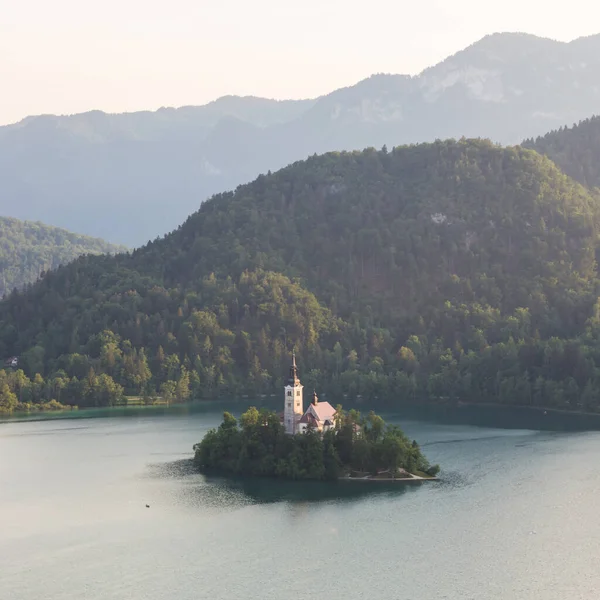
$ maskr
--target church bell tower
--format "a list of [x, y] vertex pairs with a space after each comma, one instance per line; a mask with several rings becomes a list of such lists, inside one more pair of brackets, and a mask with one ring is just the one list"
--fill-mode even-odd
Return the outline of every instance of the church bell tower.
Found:
[[303, 387], [298, 376], [298, 370], [296, 364], [295, 352], [292, 355], [292, 364], [289, 371], [289, 377], [286, 385], [284, 389], [284, 425], [286, 433], [294, 435], [299, 432], [299, 427], [298, 423], [303, 414]]

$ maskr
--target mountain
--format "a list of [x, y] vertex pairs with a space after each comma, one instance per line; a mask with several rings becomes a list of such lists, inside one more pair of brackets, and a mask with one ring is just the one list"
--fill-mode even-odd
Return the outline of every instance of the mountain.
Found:
[[127, 248], [106, 243], [102, 240], [76, 234], [37, 222], [20, 221], [12, 218], [0, 217], [0, 298], [15, 288], [21, 288], [36, 281], [42, 272], [55, 269], [60, 265], [67, 263], [84, 254], [94, 254], [124, 252]]
[[202, 107], [163, 108], [155, 112], [109, 115], [99, 111], [63, 117], [48, 115], [28, 118], [14, 125], [0, 127], [0, 177], [3, 182], [3, 193], [0, 197], [0, 211], [17, 218], [39, 220], [132, 246], [137, 245], [174, 227], [199, 206], [207, 194], [229, 186], [231, 180], [204, 157], [204, 146], [207, 135], [229, 119], [236, 119], [252, 127], [263, 127], [293, 118], [314, 101], [278, 101], [249, 97], [243, 98], [225, 97]]
[[564, 43], [522, 34], [496, 34], [485, 38], [417, 76], [381, 74], [314, 100], [280, 102], [258, 98], [225, 97], [205, 106], [116, 115], [95, 111], [79, 115], [30, 117], [17, 124], [0, 128], [0, 179], [3, 183], [0, 212], [19, 218], [35, 219], [136, 247], [178, 225], [208, 197], [315, 153], [395, 145], [456, 137], [487, 137], [497, 142], [512, 144], [584, 118], [598, 111], [600, 103], [600, 35]]
[[481, 140], [463, 140], [312, 157], [205, 202], [178, 230], [129, 254], [81, 258], [48, 274], [24, 292], [14, 292], [0, 304], [0, 357], [17, 355], [28, 376], [45, 378], [49, 399], [54, 389], [66, 389], [59, 401], [83, 404], [110, 403], [115, 384], [131, 394], [160, 394], [170, 399], [200, 398], [279, 392], [291, 351], [295, 346], [305, 386], [317, 388], [333, 402], [345, 396], [391, 404], [406, 399], [452, 399], [600, 410], [600, 315], [596, 253], [600, 223], [598, 196], [564, 175], [549, 159], [524, 148], [504, 148]]
[[522, 146], [533, 149], [549, 157], [568, 175], [586, 186], [600, 188], [600, 117], [594, 117], [580, 122], [571, 128], [562, 128], [538, 138], [526, 140]]

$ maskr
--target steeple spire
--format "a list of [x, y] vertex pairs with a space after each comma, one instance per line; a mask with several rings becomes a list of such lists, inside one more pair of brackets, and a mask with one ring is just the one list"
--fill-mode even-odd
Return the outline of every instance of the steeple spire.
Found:
[[283, 421], [286, 433], [293, 435], [299, 432], [299, 423], [301, 418], [304, 413], [303, 406], [303, 387], [299, 379], [295, 353], [295, 350], [292, 354], [291, 364], [289, 368], [289, 376], [286, 384], [284, 388], [284, 406]]
[[318, 397], [316, 391], [317, 390], [314, 390], [312, 396], [312, 403], [315, 407], [318, 403]]
[[292, 356], [292, 365], [290, 366], [289, 377], [288, 381], [289, 385], [300, 385], [300, 381], [298, 375], [298, 369], [296, 363], [295, 351], [293, 351]]

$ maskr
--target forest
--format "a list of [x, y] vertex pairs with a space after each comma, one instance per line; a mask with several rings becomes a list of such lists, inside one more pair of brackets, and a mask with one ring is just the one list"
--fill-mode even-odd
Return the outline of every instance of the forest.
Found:
[[[113, 256], [85, 256], [45, 274], [39, 282], [9, 294], [0, 304], [0, 357], [19, 356], [19, 365], [30, 380], [68, 378], [74, 392], [61, 392], [61, 402], [83, 406], [111, 405], [122, 395], [161, 395], [171, 401], [279, 393], [292, 348], [296, 350], [304, 384], [315, 387], [331, 402], [361, 401], [388, 407], [403, 401], [484, 402], [592, 411], [600, 410], [600, 313], [597, 259], [600, 203], [597, 192], [567, 177], [551, 160], [528, 148], [504, 148], [483, 140], [463, 140], [315, 156], [210, 199], [177, 230], [130, 253]], [[99, 378], [122, 392], [90, 393]], [[57, 393], [48, 391], [45, 398], [58, 400]], [[77, 391], [87, 379], [87, 393]]]
[[51, 377], [44, 379], [39, 372], [31, 379], [25, 375], [24, 370], [0, 369], [0, 413], [47, 411], [68, 409], [80, 406], [112, 406], [124, 400], [123, 387], [119, 385], [107, 374], [95, 375], [93, 369], [89, 370], [85, 378], [79, 380], [76, 376], [69, 378], [64, 371], [56, 371]]
[[42, 273], [67, 263], [84, 254], [96, 254], [122, 252], [126, 251], [125, 247], [107, 243], [102, 240], [72, 233], [62, 229], [37, 222], [22, 221], [6, 217], [0, 217], [0, 298], [15, 288], [21, 288], [26, 284], [35, 282]]
[[529, 139], [524, 142], [523, 146], [534, 150], [549, 157], [570, 177], [591, 188], [600, 188], [600, 162], [598, 158], [600, 154], [600, 116], [596, 116], [575, 124], [571, 128], [565, 127], [534, 139]]
[[309, 426], [306, 432], [292, 436], [286, 434], [277, 414], [268, 410], [252, 407], [242, 414], [238, 422], [229, 412], [225, 412], [223, 421], [219, 427], [208, 432], [200, 443], [194, 446], [194, 463], [203, 472], [227, 473], [291, 479], [334, 480], [344, 476], [376, 475], [384, 471], [392, 478], [399, 476], [399, 469], [423, 477], [434, 477], [440, 470], [438, 465], [431, 466], [421, 451], [416, 441], [411, 442], [397, 426], [387, 425], [382, 418], [372, 412], [365, 416], [356, 410], [344, 411], [338, 404], [335, 428], [321, 434]]

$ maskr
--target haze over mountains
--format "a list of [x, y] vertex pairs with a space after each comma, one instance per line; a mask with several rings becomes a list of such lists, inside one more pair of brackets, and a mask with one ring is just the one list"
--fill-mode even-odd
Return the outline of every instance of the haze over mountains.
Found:
[[314, 153], [332, 150], [357, 149], [464, 136], [485, 137], [510, 145], [600, 112], [600, 35], [563, 43], [524, 34], [498, 34], [489, 36], [415, 77], [399, 75], [377, 75], [318, 99], [297, 101], [275, 101], [256, 98], [225, 97], [205, 106], [116, 115], [108, 115], [98, 111], [66, 117], [44, 116], [27, 118], [17, 124], [0, 128], [0, 214], [38, 220], [134, 247], [176, 227], [209, 196]]

